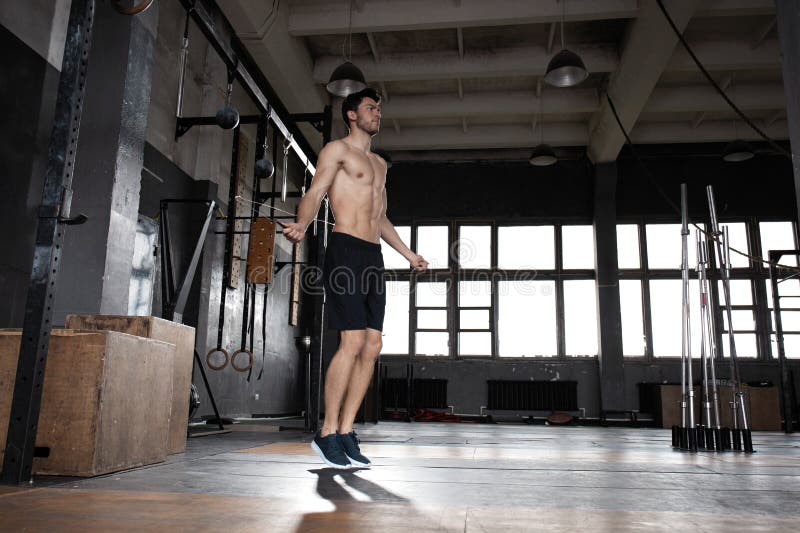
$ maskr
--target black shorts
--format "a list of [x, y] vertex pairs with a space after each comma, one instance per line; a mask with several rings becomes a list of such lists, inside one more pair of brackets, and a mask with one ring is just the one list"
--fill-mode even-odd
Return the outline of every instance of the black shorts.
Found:
[[383, 258], [380, 244], [363, 240], [341, 232], [332, 232], [329, 236], [325, 257], [323, 274], [326, 300], [326, 312], [329, 329], [342, 330], [358, 330], [368, 328], [382, 331], [384, 318], [386, 299]]

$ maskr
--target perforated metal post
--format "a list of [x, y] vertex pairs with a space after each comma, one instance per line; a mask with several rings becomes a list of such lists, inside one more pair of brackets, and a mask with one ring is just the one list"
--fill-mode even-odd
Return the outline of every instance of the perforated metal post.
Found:
[[21, 343], [10, 415], [1, 482], [8, 484], [26, 483], [31, 479], [36, 436], [54, 303], [54, 297], [64, 238], [64, 223], [70, 223], [71, 187], [84, 101], [86, 75], [91, 44], [95, 0], [73, 0], [71, 8], [48, 156], [48, 162], [39, 212], [30, 285], [28, 289]]

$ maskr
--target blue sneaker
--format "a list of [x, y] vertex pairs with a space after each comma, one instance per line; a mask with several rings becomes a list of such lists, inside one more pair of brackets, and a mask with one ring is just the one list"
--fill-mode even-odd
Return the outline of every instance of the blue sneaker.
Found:
[[347, 434], [339, 434], [339, 439], [344, 452], [352, 465], [356, 467], [365, 468], [371, 468], [371, 461], [361, 453], [359, 445], [359, 440], [354, 430], [349, 433]]
[[319, 430], [311, 443], [311, 447], [329, 467], [336, 469], [350, 469], [352, 465], [343, 451], [338, 434], [334, 433], [322, 438]]

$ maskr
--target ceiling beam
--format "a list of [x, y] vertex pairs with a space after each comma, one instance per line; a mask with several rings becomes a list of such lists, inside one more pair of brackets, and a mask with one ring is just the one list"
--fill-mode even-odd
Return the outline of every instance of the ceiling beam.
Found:
[[777, 17], [771, 17], [767, 22], [767, 23], [756, 29], [756, 30], [753, 34], [751, 41], [751, 47], [756, 48], [761, 45], [768, 36], [772, 33], [776, 26], [777, 21]]
[[[539, 130], [528, 125], [471, 125], [465, 134], [461, 124], [450, 126], [424, 127], [406, 127], [401, 131], [384, 129], [372, 141], [376, 148], [390, 151], [397, 150], [437, 150], [531, 148], [540, 142]], [[706, 121], [695, 129], [687, 121], [639, 123], [631, 133], [634, 144], [667, 144], [701, 142], [726, 142], [737, 136], [745, 140], [756, 141], [760, 139], [752, 130], [741, 125], [735, 128], [732, 120], [719, 121]], [[589, 135], [586, 126], [581, 123], [546, 123], [544, 142], [556, 147], [571, 146], [583, 146], [588, 143]], [[786, 119], [778, 119], [764, 130], [773, 139], [782, 140], [788, 139], [788, 127]]]
[[550, 23], [550, 26], [548, 35], [547, 44], [546, 48], [547, 54], [552, 54], [554, 40], [558, 23], [554, 21]]
[[464, 56], [464, 50], [463, 31], [461, 27], [457, 27], [457, 41], [459, 56], [462, 60]]
[[[673, 55], [678, 39], [661, 12], [656, 2], [645, 2], [629, 33], [625, 49], [622, 54], [619, 67], [612, 75], [606, 92], [614, 102], [621, 122], [626, 131], [631, 131], [657, 83]], [[591, 138], [587, 150], [590, 159], [596, 163], [613, 162], [626, 141], [607, 100], [603, 99], [600, 108], [590, 121]], [[683, 31], [691, 18], [700, 0], [673, 0], [665, 4], [678, 29]]]
[[[352, 32], [410, 31], [432, 29], [451, 29], [456, 27], [498, 26], [537, 23], [548, 23], [561, 20], [562, 5], [552, 0], [494, 0], [490, 2], [483, 0], [464, 0], [456, 10], [448, 2], [431, 2], [427, 0], [369, 0], [361, 11], [352, 13]], [[289, 33], [295, 36], [346, 34], [348, 30], [348, 13], [349, 1], [292, 1], [289, 14]], [[638, 0], [570, 0], [566, 5], [565, 21], [603, 20], [635, 17], [638, 11]]]
[[[503, 115], [508, 116], [543, 114], [552, 117], [567, 113], [594, 113], [601, 108], [595, 89], [583, 89], [577, 88], [568, 91], [552, 89], [545, 91], [546, 102], [526, 91], [469, 93], [458, 99], [446, 94], [409, 96], [397, 95], [382, 107], [383, 118], [409, 120], [425, 118], [450, 118]], [[690, 86], [655, 88], [642, 109], [642, 113], [657, 113], [670, 114], [683, 112], [702, 113], [712, 112], [717, 113], [730, 111], [730, 107], [713, 88], [707, 85], [699, 84]], [[782, 83], [773, 82], [745, 84], [736, 87], [736, 105], [745, 111], [785, 109], [785, 98]]]
[[[456, 10], [449, 2], [432, 2], [428, 0], [372, 0], [364, 3], [363, 9], [352, 12], [352, 32], [405, 31], [435, 29], [451, 29], [457, 27], [495, 26], [558, 22], [561, 17], [562, 4], [553, 0], [463, 0]], [[348, 30], [348, 14], [349, 0], [292, 0], [289, 13], [289, 34], [296, 36], [346, 34]], [[583, 21], [636, 18], [639, 12], [639, 7], [655, 0], [569, 0], [565, 6], [565, 21]], [[695, 15], [706, 17], [761, 15], [775, 12], [773, 0], [703, 0]]]
[[[406, 54], [383, 54], [381, 63], [376, 64], [370, 56], [356, 56], [351, 60], [361, 68], [368, 81], [412, 81], [441, 79], [476, 78], [529, 75], [542, 76], [552, 56], [543, 47], [505, 49], [482, 52], [471, 52], [461, 59], [456, 51], [452, 51]], [[712, 41], [689, 43], [709, 71], [781, 69], [778, 39], [769, 39], [754, 50], [747, 41]], [[581, 55], [589, 71], [593, 73], [604, 73], [615, 72], [619, 65], [618, 53], [614, 47], [585, 46], [570, 46], [571, 50]], [[333, 70], [341, 63], [341, 55], [332, 55], [319, 57], [313, 66], [313, 76], [316, 84], [326, 84]], [[676, 48], [673, 56], [669, 58], [664, 70], [668, 72], [697, 72], [696, 65], [684, 50]], [[638, 60], [645, 67], [649, 62], [649, 58], [640, 55]]]
[[380, 54], [372, 32], [367, 32], [367, 37], [370, 49], [374, 58], [375, 62], [380, 62]]

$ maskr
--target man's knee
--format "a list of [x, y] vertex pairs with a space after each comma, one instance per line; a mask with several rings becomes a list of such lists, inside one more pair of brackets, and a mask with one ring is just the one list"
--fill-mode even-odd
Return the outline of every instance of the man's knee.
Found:
[[368, 330], [365, 340], [364, 346], [361, 352], [362, 358], [367, 358], [374, 361], [380, 353], [383, 346], [381, 332], [373, 332], [372, 330]]
[[366, 332], [363, 330], [350, 330], [346, 331], [342, 331], [339, 349], [339, 352], [350, 358], [354, 358], [362, 352], [366, 345]]

